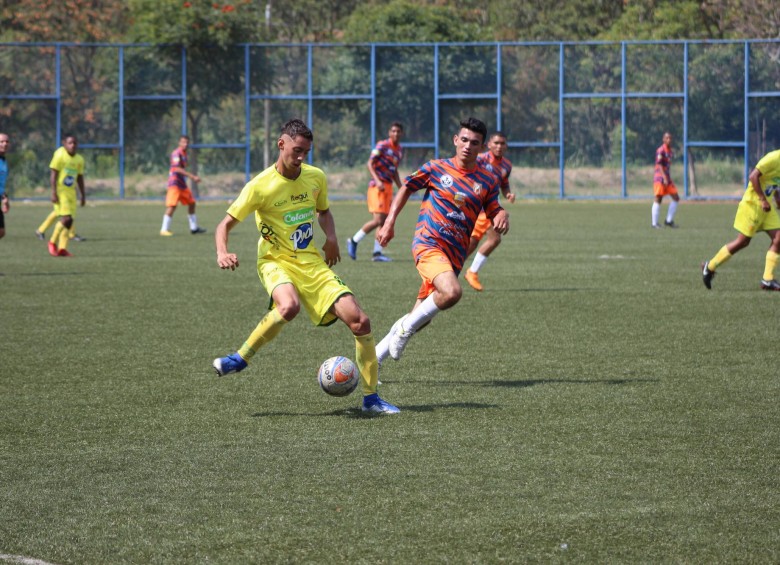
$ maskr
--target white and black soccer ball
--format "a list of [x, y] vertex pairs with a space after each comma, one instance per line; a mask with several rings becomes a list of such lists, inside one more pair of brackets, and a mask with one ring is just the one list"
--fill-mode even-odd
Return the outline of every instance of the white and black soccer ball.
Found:
[[351, 394], [357, 386], [360, 379], [359, 371], [355, 363], [348, 358], [343, 356], [336, 356], [328, 359], [321, 364], [318, 373], [318, 382], [323, 391], [332, 396], [342, 397]]

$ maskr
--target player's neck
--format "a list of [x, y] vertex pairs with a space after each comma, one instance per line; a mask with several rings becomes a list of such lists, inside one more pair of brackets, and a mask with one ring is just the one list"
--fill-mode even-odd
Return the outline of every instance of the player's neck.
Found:
[[287, 169], [284, 164], [281, 160], [276, 163], [275, 168], [278, 173], [285, 178], [289, 180], [296, 180], [300, 175], [302, 171], [302, 166], [295, 169]]
[[456, 167], [463, 170], [469, 171], [473, 171], [476, 167], [477, 163], [476, 159], [471, 160], [467, 162], [463, 160], [456, 155], [451, 160]]

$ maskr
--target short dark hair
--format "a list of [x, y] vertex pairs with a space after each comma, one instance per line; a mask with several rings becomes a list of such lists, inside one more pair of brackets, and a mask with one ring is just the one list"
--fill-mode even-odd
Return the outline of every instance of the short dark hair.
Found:
[[398, 128], [402, 131], [404, 131], [404, 127], [402, 123], [399, 121], [393, 121], [390, 126], [390, 129], [394, 128], [392, 127], [396, 127]]
[[489, 136], [488, 140], [492, 140], [495, 137], [501, 137], [507, 140], [507, 136], [502, 131], [498, 130], [496, 130]]
[[69, 138], [72, 138], [77, 141], [77, 136], [69, 132], [66, 132], [66, 133], [62, 135], [62, 141], [64, 141]]
[[179, 140], [184, 139], [188, 140], [189, 141], [190, 139], [188, 135], [183, 134], [179, 136]]
[[310, 128], [300, 119], [292, 119], [282, 125], [280, 132], [283, 135], [287, 135], [294, 139], [298, 136], [305, 137], [303, 138], [313, 141], [313, 134]]
[[470, 118], [465, 119], [460, 122], [460, 127], [482, 135], [482, 139], [483, 145], [487, 138], [487, 128], [483, 121], [473, 117], [468, 117]]

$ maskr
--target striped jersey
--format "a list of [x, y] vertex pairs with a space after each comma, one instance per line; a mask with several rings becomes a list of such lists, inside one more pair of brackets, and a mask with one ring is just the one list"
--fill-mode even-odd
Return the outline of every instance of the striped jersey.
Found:
[[179, 167], [185, 169], [187, 165], [187, 153], [180, 148], [176, 148], [170, 155], [170, 169], [167, 187], [172, 188], [187, 189], [188, 187], [185, 175], [173, 170], [174, 167]]
[[499, 179], [500, 183], [499, 184], [501, 189], [507, 191], [509, 190], [509, 179], [512, 169], [512, 164], [510, 160], [505, 157], [497, 158], [489, 151], [478, 155], [477, 159], [489, 170], [495, 174]]
[[[386, 184], [393, 183], [394, 175], [403, 156], [403, 150], [400, 144], [395, 144], [389, 139], [379, 141], [371, 153], [370, 158], [377, 176]], [[372, 176], [369, 186], [373, 186], [376, 184]]]
[[658, 183], [665, 184], [667, 177], [671, 183], [670, 168], [673, 156], [673, 152], [671, 148], [664, 144], [662, 144], [656, 151], [655, 165], [653, 182]]
[[414, 235], [413, 252], [416, 258], [427, 249], [441, 250], [447, 255], [455, 271], [459, 273], [466, 258], [471, 234], [482, 208], [491, 220], [502, 208], [499, 203], [499, 179], [482, 164], [478, 162], [473, 170], [459, 169], [451, 159], [439, 159], [428, 162], [405, 180], [406, 187], [413, 192], [425, 190]]

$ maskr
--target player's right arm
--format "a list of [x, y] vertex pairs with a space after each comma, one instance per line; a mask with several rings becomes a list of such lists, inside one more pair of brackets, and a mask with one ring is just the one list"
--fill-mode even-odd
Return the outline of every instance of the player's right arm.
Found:
[[218, 266], [222, 269], [226, 269], [235, 270], [239, 265], [238, 256], [228, 251], [228, 241], [229, 233], [240, 221], [228, 214], [227, 214], [217, 227], [215, 233], [215, 238]]
[[758, 168], [754, 168], [751, 172], [749, 176], [749, 180], [752, 187], [754, 191], [758, 196], [760, 200], [762, 208], [766, 213], [771, 209], [771, 205], [768, 200], [761, 186], [760, 179], [762, 173]]
[[57, 189], [57, 185], [58, 171], [52, 168], [50, 171], [50, 185], [52, 194], [51, 195], [51, 200], [54, 204], [58, 203]]
[[393, 199], [388, 215], [382, 227], [378, 230], [376, 238], [379, 243], [384, 247], [394, 238], [394, 227], [395, 221], [411, 195], [412, 191], [404, 183], [400, 188]]
[[384, 190], [384, 184], [378, 175], [375, 168], [375, 164], [376, 158], [378, 154], [377, 150], [373, 150], [369, 158], [367, 163], [367, 167], [374, 182], [376, 186], [380, 191]]

